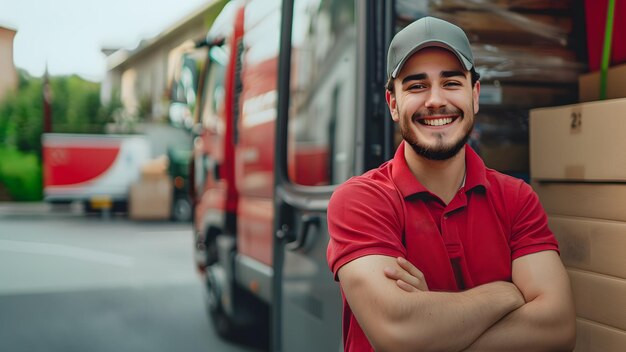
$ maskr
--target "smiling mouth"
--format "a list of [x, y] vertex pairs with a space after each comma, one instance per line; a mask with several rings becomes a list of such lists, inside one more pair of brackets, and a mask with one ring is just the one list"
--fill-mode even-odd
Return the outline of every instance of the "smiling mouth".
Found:
[[452, 123], [459, 117], [457, 116], [453, 117], [449, 117], [433, 118], [425, 118], [417, 119], [417, 122], [423, 125], [430, 126], [444, 126]]

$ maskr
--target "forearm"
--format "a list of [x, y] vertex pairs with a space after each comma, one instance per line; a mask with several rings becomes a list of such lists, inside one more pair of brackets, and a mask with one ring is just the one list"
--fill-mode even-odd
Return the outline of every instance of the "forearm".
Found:
[[388, 306], [385, 315], [385, 319], [378, 320], [381, 326], [363, 326], [365, 331], [377, 350], [406, 351], [459, 351], [465, 349], [488, 329], [503, 317], [523, 304], [523, 299], [518, 291], [512, 284], [504, 282], [494, 282], [463, 292], [456, 293], [434, 292], [420, 292], [408, 293], [394, 305]]
[[572, 351], [575, 341], [575, 310], [568, 277], [555, 251], [544, 251], [520, 257], [513, 262], [513, 281], [523, 294], [527, 303], [507, 316], [490, 328], [473, 343], [469, 351]]
[[546, 299], [537, 298], [512, 312], [492, 326], [473, 343], [466, 351], [572, 351], [575, 339], [575, 317], [572, 310], [567, 306], [569, 302], [551, 302]]

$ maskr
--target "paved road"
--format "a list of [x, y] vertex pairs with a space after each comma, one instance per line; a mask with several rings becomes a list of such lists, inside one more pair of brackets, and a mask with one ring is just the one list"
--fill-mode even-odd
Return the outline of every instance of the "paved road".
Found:
[[260, 351], [254, 340], [229, 343], [217, 337], [205, 314], [201, 284], [193, 269], [190, 225], [166, 222], [148, 223], [132, 222], [116, 215], [107, 220], [96, 216], [87, 217], [76, 209], [53, 209], [44, 204], [0, 204], [0, 351], [151, 351], [214, 351], [219, 352]]

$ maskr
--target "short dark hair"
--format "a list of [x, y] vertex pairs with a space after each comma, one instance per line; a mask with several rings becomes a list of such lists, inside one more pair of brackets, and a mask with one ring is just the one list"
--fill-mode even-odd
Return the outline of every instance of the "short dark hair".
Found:
[[[470, 70], [472, 86], [475, 86], [476, 82], [480, 80], [480, 74], [476, 71], [474, 67], [473, 66]], [[392, 93], [394, 92], [394, 87], [393, 83], [394, 79], [390, 77], [389, 76], [385, 86], [386, 90]]]

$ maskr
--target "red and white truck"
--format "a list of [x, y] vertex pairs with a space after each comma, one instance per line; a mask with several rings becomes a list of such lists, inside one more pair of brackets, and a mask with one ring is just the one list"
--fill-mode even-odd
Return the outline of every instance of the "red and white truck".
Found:
[[110, 135], [45, 133], [42, 137], [43, 160], [44, 200], [51, 203], [58, 203], [83, 202], [87, 211], [102, 209], [127, 209], [128, 198], [131, 184], [140, 178], [141, 166], [150, 160], [150, 142], [142, 135]]

